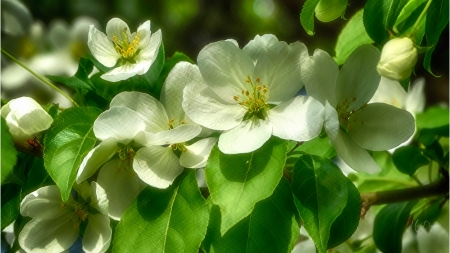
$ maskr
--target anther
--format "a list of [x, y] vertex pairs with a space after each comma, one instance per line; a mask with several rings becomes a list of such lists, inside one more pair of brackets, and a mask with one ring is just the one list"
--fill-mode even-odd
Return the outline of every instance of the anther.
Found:
[[256, 88], [258, 91], [261, 90], [261, 86], [256, 86]]
[[233, 97], [235, 101], [238, 101], [239, 99], [239, 97], [237, 96], [235, 96]]
[[260, 82], [260, 78], [256, 78], [256, 82], [259, 83]]

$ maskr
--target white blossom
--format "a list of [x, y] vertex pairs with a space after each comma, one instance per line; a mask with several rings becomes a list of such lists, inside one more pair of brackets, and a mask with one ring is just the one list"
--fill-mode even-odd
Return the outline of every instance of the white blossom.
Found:
[[77, 239], [79, 235], [80, 225], [83, 221], [87, 223], [82, 242], [84, 252], [91, 253], [99, 253], [104, 252], [110, 247], [112, 231], [109, 225], [110, 221], [108, 217], [108, 202], [105, 191], [95, 182], [89, 184], [85, 182], [78, 186], [74, 186], [78, 193], [76, 197], [71, 196], [67, 202], [62, 202], [60, 192], [56, 185], [46, 186], [39, 189], [25, 196], [20, 206], [20, 213], [24, 216], [29, 216], [33, 219], [26, 224], [19, 234], [18, 240], [21, 247], [27, 252], [58, 253], [68, 249]]
[[146, 73], [157, 57], [159, 48], [161, 44], [161, 31], [159, 30], [155, 33], [151, 35], [150, 26], [150, 21], [147, 21], [138, 27], [137, 32], [131, 33], [127, 24], [119, 18], [113, 18], [107, 23], [106, 30], [106, 35], [98, 30], [93, 26], [90, 27], [88, 39], [88, 45], [95, 58], [106, 67], [116, 67], [100, 77], [106, 80], [113, 82], [124, 80], [136, 75], [142, 75]]
[[381, 57], [377, 67], [378, 72], [380, 75], [390, 79], [400, 81], [405, 79], [410, 76], [415, 65], [417, 60], [418, 53], [413, 41], [407, 37], [402, 38], [395, 38], [389, 41], [384, 45], [381, 53]]
[[295, 96], [302, 86], [300, 71], [300, 63], [306, 57], [307, 51], [305, 46], [298, 42], [288, 45], [284, 42], [279, 42], [274, 35], [255, 36], [255, 39], [241, 50], [234, 41], [222, 41], [210, 44], [202, 49], [198, 57], [198, 66], [204, 80], [188, 85], [184, 91], [183, 109], [194, 122], [211, 129], [224, 131], [220, 136], [218, 144], [221, 151], [230, 154], [251, 152], [262, 146], [272, 135], [285, 139], [303, 141], [311, 139], [318, 135], [322, 127], [323, 119], [323, 106], [317, 101], [311, 97]]
[[302, 76], [305, 83], [307, 93], [317, 99], [325, 105], [325, 129], [332, 143], [341, 159], [355, 170], [373, 173], [381, 170], [366, 150], [380, 151], [395, 147], [408, 139], [414, 132], [415, 125], [413, 116], [407, 111], [382, 103], [367, 104], [377, 89], [380, 77], [376, 70], [376, 65], [379, 59], [380, 52], [374, 46], [364, 45], [354, 51], [340, 70], [329, 54], [321, 50], [316, 50], [313, 56], [302, 65]]
[[10, 132], [15, 139], [25, 141], [33, 138], [33, 134], [39, 133], [47, 129], [51, 126], [53, 119], [36, 101], [31, 98], [27, 97], [21, 97], [10, 101], [4, 106], [1, 109], [1, 115], [5, 120]]

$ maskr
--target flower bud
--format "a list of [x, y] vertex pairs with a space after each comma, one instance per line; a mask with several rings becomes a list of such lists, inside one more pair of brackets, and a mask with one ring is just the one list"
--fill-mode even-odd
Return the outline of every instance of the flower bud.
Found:
[[24, 141], [32, 138], [33, 134], [38, 133], [47, 129], [52, 125], [53, 119], [36, 101], [31, 98], [27, 97], [21, 97], [10, 101], [4, 106], [1, 109], [1, 115], [5, 120], [10, 132], [15, 139]]
[[322, 22], [329, 22], [334, 20], [341, 16], [345, 11], [348, 3], [348, 0], [320, 0], [318, 4], [315, 9], [315, 14], [317, 19]]
[[381, 53], [381, 57], [377, 67], [377, 70], [380, 75], [390, 79], [400, 81], [405, 79], [411, 75], [412, 70], [416, 63], [418, 54], [417, 50], [414, 45], [413, 41], [410, 38], [407, 37], [403, 38], [395, 38], [387, 42], [384, 46]]

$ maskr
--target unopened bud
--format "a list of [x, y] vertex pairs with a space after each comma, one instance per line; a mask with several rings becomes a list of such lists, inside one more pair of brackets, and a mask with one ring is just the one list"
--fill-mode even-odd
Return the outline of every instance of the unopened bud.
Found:
[[348, 2], [348, 0], [320, 0], [315, 9], [315, 14], [317, 19], [322, 22], [329, 22], [334, 20], [342, 16], [346, 9]]
[[387, 42], [384, 46], [381, 53], [381, 57], [377, 67], [377, 70], [380, 75], [390, 79], [400, 81], [405, 79], [411, 75], [412, 70], [416, 63], [418, 54], [417, 50], [413, 42], [410, 38], [406, 37], [404, 38], [395, 38]]

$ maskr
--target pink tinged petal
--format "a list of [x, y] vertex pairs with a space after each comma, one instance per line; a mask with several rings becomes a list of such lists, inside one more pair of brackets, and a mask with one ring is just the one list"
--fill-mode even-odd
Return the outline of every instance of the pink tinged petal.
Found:
[[198, 136], [201, 131], [202, 130], [200, 126], [196, 125], [188, 124], [184, 124], [186, 125], [181, 125], [173, 129], [167, 131], [159, 132], [155, 134], [147, 134], [151, 136], [150, 138], [147, 137], [147, 145], [162, 145], [175, 144], [184, 142], [188, 141], [197, 136]]
[[337, 105], [347, 99], [351, 100], [355, 98], [357, 100], [350, 105], [349, 110], [358, 109], [372, 98], [377, 89], [381, 77], [377, 72], [376, 67], [380, 58], [380, 51], [376, 48], [370, 45], [362, 45], [352, 52], [341, 69], [337, 79], [336, 92], [336, 99]]
[[325, 119], [324, 126], [328, 136], [331, 140], [333, 140], [337, 138], [340, 131], [340, 123], [338, 117], [338, 115], [334, 107], [331, 106], [327, 101], [325, 104]]
[[70, 215], [64, 215], [54, 219], [33, 219], [25, 225], [19, 235], [18, 241], [20, 246], [27, 252], [46, 253], [58, 253], [68, 249], [71, 245], [72, 246], [78, 237], [79, 231], [79, 227], [73, 225], [75, 224], [69, 221]]
[[283, 102], [269, 111], [268, 118], [273, 128], [273, 132], [272, 134], [283, 139], [299, 141], [306, 141], [315, 138], [320, 132], [322, 128], [324, 120], [324, 106], [318, 101], [311, 97], [298, 96], [290, 100]]
[[112, 157], [119, 149], [117, 145], [117, 141], [112, 137], [107, 139], [102, 142], [88, 153], [83, 160], [77, 173], [76, 182], [80, 183], [92, 176], [97, 170], [101, 166], [111, 159]]
[[106, 191], [96, 182], [92, 181], [90, 185], [90, 191], [91, 201], [89, 205], [94, 208], [96, 209], [102, 214], [107, 216], [109, 211], [109, 201], [107, 197]]
[[102, 167], [99, 173], [97, 180], [98, 184], [105, 190], [109, 203], [108, 202], [109, 210], [109, 215], [112, 219], [119, 220], [124, 212], [127, 208], [139, 194], [139, 179], [131, 166], [127, 168], [126, 163], [118, 159], [116, 159], [109, 162]]
[[221, 134], [219, 138], [218, 146], [221, 151], [226, 154], [230, 154], [247, 153], [254, 151], [261, 147], [270, 137], [272, 134], [272, 126], [268, 120], [264, 120], [258, 119], [254, 117], [254, 118], [244, 121], [238, 126]]
[[25, 196], [21, 203], [20, 207], [20, 211], [21, 215], [31, 217], [37, 219], [52, 219], [57, 218], [61, 216], [68, 211], [62, 207], [63, 202], [62, 202], [60, 193], [59, 189], [56, 185], [52, 185], [43, 187]]
[[339, 72], [338, 66], [331, 56], [326, 52], [319, 49], [314, 51], [314, 55], [304, 61], [301, 66], [301, 73], [303, 81], [308, 95], [313, 97], [319, 101], [324, 105], [327, 100], [333, 107], [337, 105], [336, 104], [335, 92], [336, 88], [336, 84]]
[[110, 225], [110, 221], [107, 215], [97, 214], [94, 215], [92, 214], [88, 216], [88, 224], [84, 233], [82, 243], [84, 252], [89, 253], [101, 253], [106, 252], [109, 247], [111, 243], [112, 231]]
[[205, 167], [211, 150], [216, 143], [218, 138], [209, 137], [209, 138], [202, 139], [188, 146], [185, 146], [187, 150], [181, 154], [180, 159], [180, 165], [186, 168], [200, 168]]
[[197, 66], [186, 62], [178, 62], [172, 69], [168, 75], [163, 85], [160, 97], [160, 100], [166, 110], [168, 117], [175, 120], [174, 124], [177, 126], [185, 119], [185, 114], [182, 107], [183, 97], [183, 91], [186, 86], [191, 84], [202, 83], [204, 82], [202, 77]]
[[395, 147], [406, 141], [411, 137], [415, 130], [415, 121], [413, 116], [408, 111], [389, 105], [381, 103], [373, 103], [362, 109], [351, 116], [349, 134], [353, 141], [363, 148], [376, 151], [387, 150]]
[[136, 75], [140, 73], [143, 73], [144, 66], [142, 65], [136, 64], [132, 64], [127, 62], [123, 65], [113, 69], [108, 72], [107, 72], [100, 77], [103, 79], [112, 82], [117, 82], [123, 80], [125, 80]]
[[243, 49], [247, 54], [249, 54], [253, 61], [256, 62], [261, 54], [266, 51], [270, 47], [279, 42], [276, 36], [271, 34], [266, 34], [261, 36], [260, 35], [256, 35], [254, 39], [249, 42]]
[[236, 127], [241, 123], [246, 111], [243, 107], [235, 103], [232, 104], [225, 102], [210, 89], [205, 85], [199, 84], [191, 85], [193, 84], [187, 86], [184, 90], [183, 108], [187, 115], [196, 123], [211, 129], [218, 130], [227, 130]]
[[303, 83], [301, 80], [300, 64], [303, 59], [307, 57], [307, 50], [305, 45], [298, 42], [288, 45], [284, 42], [280, 42], [267, 49], [267, 51], [261, 54], [255, 67], [253, 74], [253, 78], [259, 78], [261, 84], [266, 85], [268, 90], [268, 96], [267, 101], [272, 103], [285, 101], [294, 97], [299, 90], [303, 87]]
[[360, 147], [354, 142], [352, 140], [348, 134], [341, 132], [339, 133], [334, 140], [330, 139], [337, 153], [344, 162], [353, 169], [357, 171], [365, 172], [371, 174], [381, 171], [381, 168], [377, 165], [373, 159], [366, 150]]
[[94, 132], [97, 138], [101, 140], [105, 140], [112, 137], [116, 139], [119, 142], [126, 144], [132, 140], [137, 133], [145, 129], [145, 124], [140, 115], [136, 112], [132, 110], [125, 107], [113, 107], [108, 110], [100, 114], [93, 124]]
[[122, 20], [118, 18], [112, 18], [112, 19], [108, 21], [106, 28], [106, 33], [108, 37], [111, 41], [113, 40], [113, 36], [115, 36], [120, 40], [124, 39], [123, 38], [123, 32], [126, 31], [127, 36], [130, 37], [131, 35], [130, 29], [129, 28], [127, 24]]
[[241, 95], [242, 90], [250, 90], [250, 85], [246, 81], [247, 77], [253, 73], [254, 66], [253, 61], [248, 54], [244, 52], [231, 42], [227, 41], [219, 41], [208, 45], [201, 50], [197, 60], [200, 71], [206, 83], [216, 94], [220, 95], [223, 100], [229, 103], [236, 103], [233, 96]]
[[140, 149], [134, 159], [133, 167], [140, 179], [149, 185], [157, 188], [164, 189], [170, 186], [178, 175], [182, 173], [184, 167], [180, 166], [178, 157], [174, 154], [171, 148], [158, 146], [152, 146], [148, 147], [144, 147]]
[[107, 67], [113, 67], [117, 62], [117, 61], [122, 56], [115, 51], [114, 46], [111, 40], [103, 33], [98, 30], [91, 24], [89, 31], [88, 40], [88, 46], [91, 52], [96, 59], [102, 64]]
[[153, 133], [168, 130], [168, 125], [169, 119], [163, 106], [159, 101], [150, 95], [145, 93], [137, 92], [121, 92], [113, 98], [111, 102], [110, 107], [125, 107], [132, 110], [136, 112], [140, 115], [146, 126], [146, 130]]

